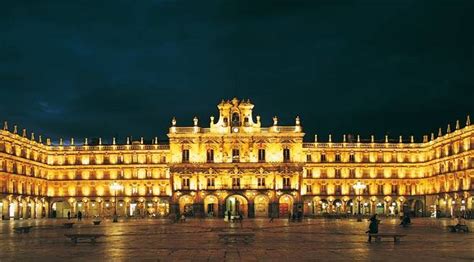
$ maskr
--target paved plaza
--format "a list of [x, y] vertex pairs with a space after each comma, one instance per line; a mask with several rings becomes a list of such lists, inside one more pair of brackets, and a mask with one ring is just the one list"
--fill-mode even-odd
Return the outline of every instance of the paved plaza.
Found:
[[[62, 227], [66, 220], [54, 219], [14, 221], [2, 221], [0, 229], [0, 261], [120, 261], [124, 260], [143, 261], [305, 261], [313, 260], [322, 261], [474, 261], [474, 233], [449, 233], [445, 227], [454, 221], [446, 219], [423, 219], [412, 219], [413, 225], [407, 228], [400, 227], [397, 219], [382, 219], [379, 232], [399, 232], [407, 235], [398, 244], [389, 239], [385, 239], [380, 243], [367, 243], [365, 232], [368, 226], [368, 221], [358, 222], [351, 219], [310, 219], [297, 223], [282, 219], [276, 219], [271, 223], [265, 219], [248, 219], [243, 222], [241, 230], [239, 222], [231, 224], [219, 219], [192, 219], [183, 223], [173, 224], [169, 220], [151, 219], [121, 221], [114, 223], [108, 220], [103, 222], [98, 226], [94, 226], [91, 220], [76, 221], [72, 230]], [[249, 244], [241, 243], [226, 244], [218, 240], [218, 234], [227, 231], [255, 232], [255, 241]], [[74, 244], [65, 237], [65, 233], [101, 233], [106, 235], [95, 244], [86, 242]], [[14, 233], [13, 227], [34, 225], [30, 233], [24, 234]], [[472, 231], [474, 221], [466, 222]]]

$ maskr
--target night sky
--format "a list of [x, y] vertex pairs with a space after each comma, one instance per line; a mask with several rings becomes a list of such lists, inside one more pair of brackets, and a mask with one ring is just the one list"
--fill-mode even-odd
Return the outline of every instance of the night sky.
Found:
[[295, 116], [300, 115], [307, 140], [312, 140], [315, 133], [324, 141], [331, 132], [334, 140], [341, 140], [344, 133], [359, 134], [367, 139], [372, 133], [381, 140], [386, 133], [393, 137], [415, 135], [417, 139], [442, 127], [444, 133], [449, 122], [453, 128], [458, 118], [464, 126], [466, 115], [474, 113], [474, 0], [419, 1], [401, 0], [341, 1], [335, 0], [317, 1], [221, 0], [217, 1], [173, 0], [147, 1], [45, 1], [4, 1], [0, 9], [0, 118], [47, 137], [68, 139], [72, 136], [81, 142], [84, 137], [103, 137], [107, 142], [115, 135], [122, 141], [127, 136], [165, 139], [172, 116], [177, 116], [178, 126], [191, 126], [193, 116], [199, 116], [201, 126], [209, 126], [209, 115], [218, 116], [217, 105], [222, 99], [249, 98], [255, 104], [254, 113], [260, 115], [264, 125], [271, 125], [271, 116], [278, 115], [281, 125], [294, 125]]

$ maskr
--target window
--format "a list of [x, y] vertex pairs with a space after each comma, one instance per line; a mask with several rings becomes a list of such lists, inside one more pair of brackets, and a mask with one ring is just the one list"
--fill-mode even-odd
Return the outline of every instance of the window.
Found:
[[350, 178], [355, 178], [355, 169], [351, 169], [350, 168], [349, 173]]
[[239, 162], [240, 160], [240, 154], [239, 149], [233, 149], [232, 152], [232, 162]]
[[224, 119], [224, 126], [227, 126], [228, 124], [228, 119], [226, 116]]
[[258, 152], [258, 161], [260, 162], [264, 162], [265, 160], [265, 149], [259, 149]]
[[153, 190], [151, 186], [149, 186], [148, 185], [147, 190], [148, 195], [153, 195]]
[[188, 163], [189, 161], [189, 151], [188, 149], [184, 149], [182, 152], [182, 162], [184, 163]]
[[232, 115], [232, 126], [240, 126], [240, 117], [238, 113], [236, 112], [235, 111]]
[[306, 192], [310, 194], [312, 193], [312, 185], [311, 184], [307, 184], [306, 187]]
[[240, 187], [240, 178], [232, 178], [232, 186], [235, 187]]
[[312, 155], [311, 154], [307, 154], [306, 159], [307, 162], [312, 162]]
[[378, 185], [378, 190], [377, 188], [378, 194], [383, 195], [383, 185]]
[[349, 159], [350, 162], [353, 163], [355, 162], [355, 155], [354, 154], [350, 154]]
[[244, 119], [244, 125], [247, 126], [249, 125], [249, 119], [250, 118], [246, 117]]
[[262, 178], [258, 178], [258, 186], [261, 187], [265, 186], [265, 178], [261, 177]]
[[341, 185], [336, 185], [335, 188], [335, 194], [337, 195], [341, 195]]
[[341, 162], [341, 155], [340, 154], [336, 154], [335, 157], [335, 162]]
[[327, 191], [326, 186], [327, 185], [321, 185], [321, 194], [326, 194]]
[[312, 170], [313, 169], [307, 169], [307, 176], [308, 178], [312, 178], [313, 175]]
[[340, 177], [341, 179], [341, 170], [339, 169], [335, 169], [335, 178], [339, 179]]
[[291, 185], [290, 178], [289, 177], [285, 177], [284, 179], [283, 177], [283, 186], [284, 188], [288, 188], [292, 186]]
[[290, 160], [290, 149], [283, 149], [283, 161], [285, 162], [289, 162]]
[[412, 188], [411, 185], [407, 185], [406, 188], [406, 194], [411, 195]]
[[326, 162], [327, 161], [326, 156], [327, 155], [323, 154], [321, 156], [321, 162]]
[[397, 185], [392, 185], [392, 191], [391, 189], [392, 193], [393, 194], [397, 194]]
[[214, 150], [212, 149], [208, 149], [207, 152], [207, 162], [210, 163], [214, 162]]
[[135, 186], [133, 186], [132, 189], [132, 195], [134, 196], [138, 195], [138, 188]]
[[210, 187], [214, 187], [215, 185], [215, 178], [207, 178], [207, 186]]
[[182, 181], [182, 187], [185, 188], [189, 187], [190, 182], [189, 179], [190, 178], [183, 178]]

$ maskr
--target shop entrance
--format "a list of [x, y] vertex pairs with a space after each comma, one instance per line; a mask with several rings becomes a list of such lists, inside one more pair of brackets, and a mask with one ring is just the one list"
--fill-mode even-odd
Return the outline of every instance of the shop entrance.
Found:
[[233, 219], [238, 218], [241, 213], [243, 217], [247, 217], [248, 215], [248, 203], [247, 199], [240, 195], [230, 195], [226, 200], [226, 205], [225, 216], [227, 220], [229, 210], [232, 218]]

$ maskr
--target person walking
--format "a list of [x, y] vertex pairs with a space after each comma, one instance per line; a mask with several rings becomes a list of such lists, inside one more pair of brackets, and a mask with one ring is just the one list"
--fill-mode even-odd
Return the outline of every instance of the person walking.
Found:
[[369, 230], [365, 232], [369, 234], [368, 241], [370, 244], [372, 238], [370, 234], [374, 234], [378, 233], [378, 226], [380, 222], [381, 221], [377, 219], [377, 214], [375, 214], [369, 219], [370, 223], [369, 226]]
[[269, 223], [273, 223], [274, 217], [272, 212], [270, 215], [270, 218]]
[[67, 215], [68, 220], [70, 220], [71, 216], [71, 212], [69, 211], [68, 210]]
[[228, 221], [230, 224], [231, 220], [231, 211], [229, 210], [228, 209], [227, 214]]
[[240, 227], [243, 228], [243, 217], [242, 213], [239, 213], [239, 215]]
[[82, 213], [80, 210], [78, 213], [78, 220], [81, 221], [82, 219]]

